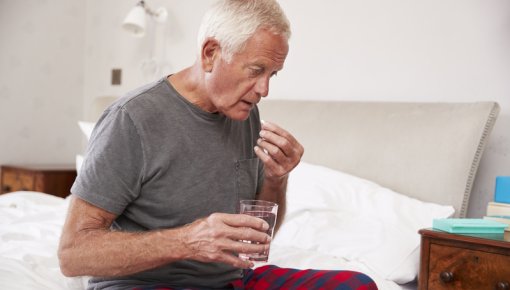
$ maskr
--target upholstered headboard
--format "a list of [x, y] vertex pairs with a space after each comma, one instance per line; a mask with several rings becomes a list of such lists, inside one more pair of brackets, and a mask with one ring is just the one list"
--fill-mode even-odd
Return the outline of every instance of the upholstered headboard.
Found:
[[262, 119], [279, 124], [294, 134], [305, 147], [304, 161], [323, 165], [374, 181], [396, 191], [421, 200], [454, 206], [458, 217], [465, 217], [473, 183], [485, 145], [499, 112], [499, 105], [494, 102], [460, 103], [406, 103], [376, 102], [263, 100], [259, 105]]

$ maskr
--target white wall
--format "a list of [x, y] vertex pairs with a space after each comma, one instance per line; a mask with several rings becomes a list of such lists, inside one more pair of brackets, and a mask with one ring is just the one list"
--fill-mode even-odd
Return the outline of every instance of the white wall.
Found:
[[[487, 201], [492, 199], [495, 175], [510, 175], [510, 118], [510, 0], [452, 0], [448, 1], [364, 0], [318, 0], [314, 1], [294, 0], [280, 0], [292, 23], [293, 35], [285, 69], [271, 84], [270, 98], [455, 102], [482, 101], [499, 101], [502, 110], [479, 169], [468, 214], [473, 217], [483, 215]], [[55, 33], [67, 35], [74, 31], [78, 40], [81, 24], [77, 19], [85, 16], [84, 77], [73, 83], [70, 79], [79, 77], [81, 72], [58, 72], [59, 77], [67, 87], [80, 88], [79, 80], [83, 80], [83, 118], [90, 118], [90, 104], [97, 97], [121, 94], [157, 77], [141, 70], [141, 62], [153, 56], [163, 63], [157, 76], [177, 71], [193, 62], [195, 57], [195, 37], [202, 14], [213, 0], [146, 0], [151, 7], [165, 6], [169, 11], [169, 21], [163, 26], [155, 26], [155, 31], [140, 39], [130, 37], [119, 28], [124, 16], [137, 1], [115, 0], [87, 0], [83, 14], [69, 21]], [[15, 94], [10, 83], [23, 84], [24, 78], [11, 76], [11, 71], [19, 66], [14, 63], [5, 69], [8, 59], [2, 55], [2, 79], [0, 83], [0, 107], [2, 120], [10, 120], [16, 117], [11, 108], [39, 102], [58, 104], [57, 114], [47, 119], [36, 109], [32, 109], [40, 124], [36, 128], [47, 128], [44, 123], [58, 123], [63, 125], [67, 136], [73, 136], [77, 129], [59, 116], [68, 107], [76, 108], [79, 101], [58, 89], [59, 82], [47, 84], [46, 92], [36, 99], [31, 96], [40, 91], [35, 86]], [[28, 123], [11, 129], [1, 121], [0, 134], [11, 137], [23, 133], [25, 138], [15, 136], [14, 145], [1, 144], [0, 161], [37, 160], [37, 156], [24, 154], [36, 150], [38, 154], [51, 155], [49, 144], [42, 148], [33, 144], [44, 143]], [[42, 50], [11, 44], [5, 50], [2, 37], [2, 51], [17, 55], [19, 59], [30, 58], [41, 66], [54, 54], [51, 43], [59, 40], [47, 41], [40, 31], [37, 37], [28, 37], [32, 43], [43, 42]], [[19, 1], [0, 0], [0, 20], [2, 36], [9, 33], [4, 29], [6, 25], [23, 27], [13, 15], [5, 15], [4, 8], [28, 8], [34, 16], [40, 15], [39, 1], [21, 0], [32, 5], [12, 4]], [[83, 6], [79, 1], [50, 0], [42, 2], [56, 7], [44, 11], [50, 16], [49, 23], [65, 17], [61, 15], [68, 6]], [[60, 53], [70, 65], [61, 62], [62, 70], [79, 67], [80, 50], [73, 41], [72, 47]], [[109, 85], [111, 68], [121, 68], [123, 72], [123, 84], [119, 86]], [[22, 67], [24, 75], [33, 76], [26, 64]], [[8, 35], [7, 39], [20, 41], [21, 36]], [[25, 150], [18, 150], [23, 142], [27, 143]], [[22, 27], [17, 34], [26, 35]], [[24, 108], [15, 111], [19, 113], [28, 110]], [[60, 92], [59, 96], [54, 96], [53, 91]]]
[[[153, 21], [147, 21], [148, 28], [146, 34], [143, 38], [136, 38], [121, 29], [121, 24], [125, 16], [138, 1], [113, 0], [113, 1], [87, 0], [87, 21], [85, 67], [85, 116], [91, 118], [88, 109], [95, 98], [105, 96], [118, 96], [138, 86], [190, 65], [195, 59], [195, 39], [202, 16], [212, 1], [201, 0], [183, 1], [175, 0], [169, 1], [159, 0], [147, 1], [147, 5], [152, 8], [166, 7], [168, 11], [168, 21], [164, 24], [157, 24]], [[110, 85], [111, 68], [122, 68], [122, 84], [114, 86]], [[151, 70], [150, 62], [154, 58], [159, 64], [158, 71]]]
[[0, 164], [18, 163], [71, 163], [81, 146], [81, 136], [77, 130], [76, 122], [82, 115], [83, 81], [83, 55], [85, 20], [85, 3], [79, 0], [42, 1], [38, 0], [0, 0]]

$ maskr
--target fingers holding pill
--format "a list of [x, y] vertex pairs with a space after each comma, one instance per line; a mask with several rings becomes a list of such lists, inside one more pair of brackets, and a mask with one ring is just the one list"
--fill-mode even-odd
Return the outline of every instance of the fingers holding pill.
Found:
[[266, 168], [265, 171], [267, 177], [282, 177], [286, 175], [299, 163], [304, 151], [303, 146], [297, 141], [293, 135], [275, 124], [267, 122], [262, 122], [262, 129], [260, 132], [260, 137], [257, 141], [257, 145], [255, 148], [255, 153], [264, 163]]

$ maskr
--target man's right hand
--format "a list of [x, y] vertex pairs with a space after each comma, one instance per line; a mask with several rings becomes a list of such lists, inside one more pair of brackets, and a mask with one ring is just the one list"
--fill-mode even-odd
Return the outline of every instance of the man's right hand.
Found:
[[[238, 268], [244, 268], [253, 267], [253, 263], [242, 259], [234, 255], [234, 253], [260, 253], [268, 250], [271, 238], [267, 233], [269, 226], [264, 220], [249, 215], [237, 214], [214, 213], [207, 217], [198, 220], [180, 229], [181, 231], [180, 239], [182, 244], [187, 251], [185, 255], [187, 259], [191, 259], [203, 262], [220, 262], [228, 264]], [[243, 242], [243, 240], [254, 242], [252, 243]]]

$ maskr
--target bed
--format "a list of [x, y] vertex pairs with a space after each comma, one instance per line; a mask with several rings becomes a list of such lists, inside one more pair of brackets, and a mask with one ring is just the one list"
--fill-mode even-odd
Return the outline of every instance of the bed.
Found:
[[[374, 279], [380, 289], [416, 289], [416, 276], [418, 272], [420, 238], [417, 232], [420, 228], [430, 227], [433, 218], [465, 216], [474, 179], [486, 144], [499, 111], [498, 103], [491, 102], [455, 103], [412, 103], [325, 101], [264, 100], [260, 105], [261, 118], [279, 124], [295, 135], [305, 147], [304, 161], [290, 174], [288, 189], [288, 207], [284, 223], [272, 242], [269, 262], [283, 267], [357, 270], [366, 273]], [[87, 277], [67, 278], [60, 273], [56, 253], [60, 231], [63, 224], [69, 200], [37, 192], [15, 192], [0, 196], [0, 289], [84, 289]], [[104, 98], [97, 101], [93, 111], [99, 111], [110, 102]], [[81, 122], [81, 128], [86, 132], [94, 122]]]

